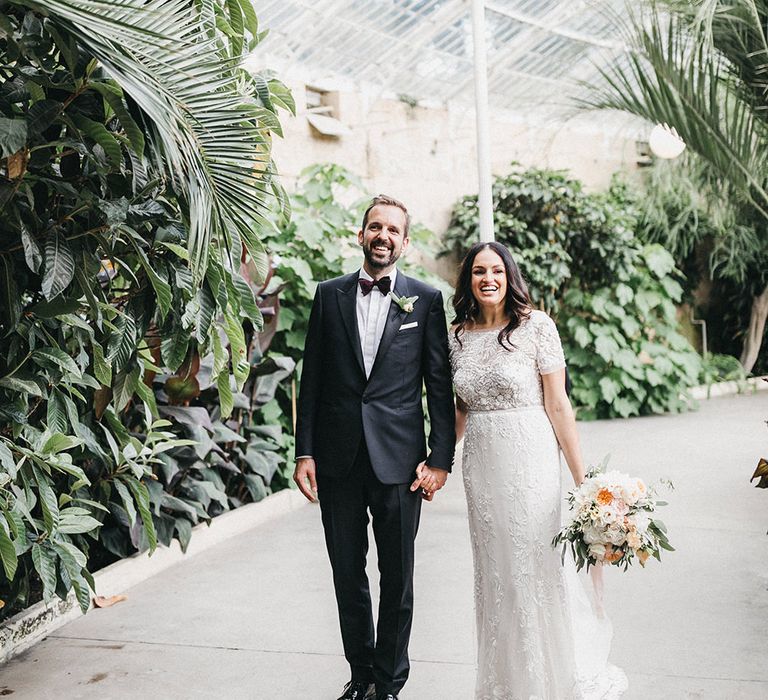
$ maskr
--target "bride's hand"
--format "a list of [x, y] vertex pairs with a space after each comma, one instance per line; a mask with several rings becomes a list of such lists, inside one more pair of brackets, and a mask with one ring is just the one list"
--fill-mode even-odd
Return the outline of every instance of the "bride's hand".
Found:
[[411, 485], [410, 490], [415, 491], [420, 487], [423, 491], [422, 496], [426, 501], [431, 501], [435, 492], [441, 489], [445, 484], [447, 480], [448, 472], [442, 469], [430, 467], [423, 462], [416, 468], [417, 479]]

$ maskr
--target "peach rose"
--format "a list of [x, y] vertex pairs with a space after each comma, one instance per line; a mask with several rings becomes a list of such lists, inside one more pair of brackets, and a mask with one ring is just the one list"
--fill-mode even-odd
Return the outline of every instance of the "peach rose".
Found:
[[620, 549], [611, 547], [610, 545], [606, 546], [605, 561], [612, 563], [620, 560], [624, 556], [624, 552]]
[[598, 492], [597, 497], [597, 502], [601, 505], [610, 505], [613, 501], [613, 496], [609, 489], [603, 488]]

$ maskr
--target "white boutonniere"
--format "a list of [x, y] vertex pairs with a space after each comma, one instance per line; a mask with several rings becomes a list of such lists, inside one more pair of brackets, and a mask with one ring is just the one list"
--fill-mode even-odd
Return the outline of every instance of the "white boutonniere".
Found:
[[419, 296], [407, 297], [405, 296], [399, 297], [391, 291], [390, 291], [389, 295], [392, 299], [405, 313], [409, 313], [413, 312], [415, 302], [418, 300]]

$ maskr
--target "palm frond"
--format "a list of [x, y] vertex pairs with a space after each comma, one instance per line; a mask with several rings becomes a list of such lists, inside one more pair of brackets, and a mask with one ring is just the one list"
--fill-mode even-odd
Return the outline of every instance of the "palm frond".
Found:
[[271, 190], [271, 156], [270, 113], [243, 93], [238, 57], [226, 56], [216, 32], [216, 19], [211, 0], [195, 5], [185, 0], [11, 0], [17, 4], [36, 7], [70, 28], [85, 47], [145, 113], [153, 131], [153, 139], [163, 170], [182, 194], [188, 211], [188, 244], [192, 268], [197, 279], [202, 279], [210, 252], [215, 249], [239, 259], [241, 239], [257, 262], [263, 264], [264, 253], [255, 232], [264, 222]]
[[729, 187], [732, 197], [750, 203], [768, 223], [768, 158], [766, 122], [757, 115], [753, 106], [728, 79], [728, 61], [720, 52], [711, 50], [691, 32], [690, 15], [663, 14], [654, 6], [648, 15], [633, 15], [628, 24], [632, 49], [627, 54], [624, 61], [600, 70], [602, 83], [591, 90], [583, 100], [583, 106], [625, 111], [654, 123], [668, 123], [675, 128], [691, 150], [707, 164], [713, 180], [719, 179]]

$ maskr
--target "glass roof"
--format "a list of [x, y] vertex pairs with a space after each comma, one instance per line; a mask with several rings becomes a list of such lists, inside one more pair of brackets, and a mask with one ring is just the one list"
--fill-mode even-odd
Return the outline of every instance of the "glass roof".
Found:
[[[471, 3], [466, 0], [268, 0], [255, 3], [261, 27], [271, 32], [257, 49], [253, 59], [281, 70], [299, 67], [307, 82], [343, 79], [412, 98], [446, 101], [472, 101], [474, 97]], [[626, 0], [486, 0], [489, 100], [494, 107], [516, 110], [535, 107], [549, 111], [573, 108], [571, 98], [580, 91], [579, 82], [595, 77], [595, 65], [623, 59], [624, 47], [617, 39], [615, 20]]]

